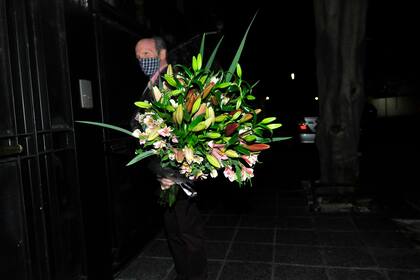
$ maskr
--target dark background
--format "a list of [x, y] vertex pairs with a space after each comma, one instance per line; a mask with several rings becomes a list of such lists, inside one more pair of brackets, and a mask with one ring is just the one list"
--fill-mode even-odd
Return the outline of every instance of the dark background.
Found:
[[[246, 79], [251, 82], [260, 81], [255, 90], [259, 103], [268, 115], [275, 115], [285, 126], [278, 132], [294, 136], [297, 120], [303, 116], [318, 114], [314, 43], [315, 35], [312, 1], [260, 1], [246, 4], [242, 1], [191, 1], [91, 0], [39, 1], [7, 0], [0, 3], [0, 147], [22, 147], [22, 151], [3, 153], [0, 158], [0, 220], [4, 226], [1, 232], [1, 276], [10, 279], [110, 279], [131, 261], [160, 229], [161, 208], [156, 204], [154, 190], [157, 183], [144, 166], [123, 167], [131, 158], [135, 143], [118, 133], [74, 123], [75, 120], [101, 121], [128, 128], [133, 106], [147, 81], [141, 72], [134, 54], [135, 43], [142, 37], [158, 35], [166, 39], [170, 50], [178, 60], [187, 60], [198, 51], [201, 34], [208, 31], [206, 54], [210, 52], [223, 34], [224, 39], [216, 61], [223, 67], [228, 67], [253, 16], [258, 13], [250, 30], [240, 63]], [[409, 205], [419, 205], [417, 179], [419, 151], [415, 134], [419, 121], [419, 44], [416, 38], [419, 18], [413, 1], [370, 1], [367, 20], [365, 93], [374, 110], [364, 118], [360, 145], [361, 165], [361, 185], [394, 211], [408, 211]], [[263, 157], [263, 163], [256, 171], [257, 176], [274, 176], [283, 182], [298, 183], [301, 179], [317, 180], [318, 171], [315, 145], [299, 145], [296, 140], [277, 145]], [[91, 81], [94, 108], [81, 108], [79, 79]], [[290, 80], [290, 73], [295, 73], [296, 79]]]

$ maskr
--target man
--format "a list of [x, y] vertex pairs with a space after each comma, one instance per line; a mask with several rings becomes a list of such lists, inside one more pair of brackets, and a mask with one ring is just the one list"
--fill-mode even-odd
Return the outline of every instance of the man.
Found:
[[[207, 279], [207, 260], [205, 248], [204, 228], [204, 224], [199, 211], [193, 198], [189, 198], [182, 190], [178, 190], [177, 200], [173, 206], [165, 208], [164, 219], [164, 225], [169, 247], [172, 255], [178, 276], [176, 279], [181, 280], [202, 280]], [[157, 99], [152, 94], [152, 87], [160, 83], [161, 74], [165, 73], [167, 66], [167, 51], [164, 41], [158, 37], [140, 39], [136, 45], [135, 49], [135, 53], [143, 73], [149, 77], [149, 81], [147, 86], [142, 95], [142, 99], [151, 100]], [[171, 179], [158, 176], [158, 180], [163, 190], [173, 187], [177, 187]]]

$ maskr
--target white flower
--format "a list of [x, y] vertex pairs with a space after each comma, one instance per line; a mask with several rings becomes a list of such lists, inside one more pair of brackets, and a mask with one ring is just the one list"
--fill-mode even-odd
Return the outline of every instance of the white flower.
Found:
[[219, 80], [220, 79], [215, 76], [213, 76], [210, 81], [210, 83], [212, 83], [216, 84]]
[[166, 147], [166, 142], [161, 140], [159, 141], [157, 141], [153, 143], [154, 148], [157, 149], [161, 149], [165, 147]]
[[139, 137], [141, 133], [142, 132], [138, 129], [136, 129], [132, 132], [132, 136], [136, 138], [140, 138]]
[[169, 159], [173, 161], [174, 159], [175, 161], [175, 155], [172, 153], [171, 152], [168, 156]]
[[175, 110], [178, 106], [178, 103], [176, 102], [172, 99], [169, 100], [169, 101], [174, 108]]
[[149, 128], [154, 128], [156, 125], [156, 123], [152, 116], [148, 115], [143, 119], [143, 123]]
[[171, 139], [172, 142], [174, 143], [178, 143], [178, 140], [176, 136], [174, 134]]
[[199, 155], [194, 155], [193, 158], [193, 162], [196, 163], [201, 164], [203, 161], [204, 160], [203, 157], [197, 156]]
[[218, 173], [216, 169], [212, 169], [210, 173], [210, 175], [212, 178], [216, 178], [218, 175]]

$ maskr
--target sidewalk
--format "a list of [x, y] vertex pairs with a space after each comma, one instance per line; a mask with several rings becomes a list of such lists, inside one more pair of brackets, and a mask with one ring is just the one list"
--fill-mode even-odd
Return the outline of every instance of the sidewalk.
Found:
[[[293, 184], [274, 188], [259, 188], [255, 187], [233, 190], [225, 200], [209, 200], [201, 206], [206, 222], [208, 240], [209, 280], [363, 280], [420, 280], [420, 251], [400, 231], [394, 222], [383, 214], [353, 214], [349, 213], [335, 214], [322, 214], [309, 211], [306, 195], [301, 187]], [[116, 279], [121, 280], [173, 280], [175, 276], [173, 263], [169, 253], [164, 235], [160, 233], [145, 249]]]

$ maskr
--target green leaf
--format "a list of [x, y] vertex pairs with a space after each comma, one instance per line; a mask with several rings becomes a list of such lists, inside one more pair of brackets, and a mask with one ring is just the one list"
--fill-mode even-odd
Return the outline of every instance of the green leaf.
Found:
[[220, 88], [218, 89], [222, 89], [227, 87], [233, 84], [229, 82], [223, 82], [225, 83], [221, 83], [214, 86], [215, 89]]
[[102, 127], [106, 128], [111, 129], [122, 132], [131, 136], [133, 136], [131, 131], [125, 129], [120, 127], [104, 123], [97, 122], [85, 121], [76, 121], [74, 122], [88, 124]]
[[243, 147], [238, 145], [239, 146], [234, 147], [235, 150], [242, 154], [249, 155], [251, 154], [249, 150]]
[[127, 162], [126, 166], [129, 166], [143, 159], [153, 155], [155, 154], [155, 151], [154, 150], [150, 150], [139, 154], [135, 157], [128, 163]]
[[204, 32], [203, 34], [200, 46], [200, 53], [203, 60], [204, 58], [204, 53], [205, 39], [205, 35], [206, 35]]
[[276, 137], [272, 138], [268, 138], [270, 139], [270, 142], [275, 142], [287, 140], [293, 138], [291, 137]]
[[248, 34], [250, 28], [255, 18], [257, 13], [256, 12], [254, 16], [251, 21], [246, 31], [239, 47], [233, 60], [225, 77], [225, 82], [229, 82], [231, 80], [232, 76], [233, 73], [237, 65], [241, 55], [243, 49], [245, 44], [246, 38]]
[[219, 47], [223, 39], [223, 35], [222, 37], [219, 41], [212, 53], [205, 67], [205, 70], [208, 71], [211, 67], [213, 63], [215, 57]]
[[256, 99], [255, 96], [251, 95], [247, 95], [246, 98], [246, 99], [251, 100], [255, 100]]

